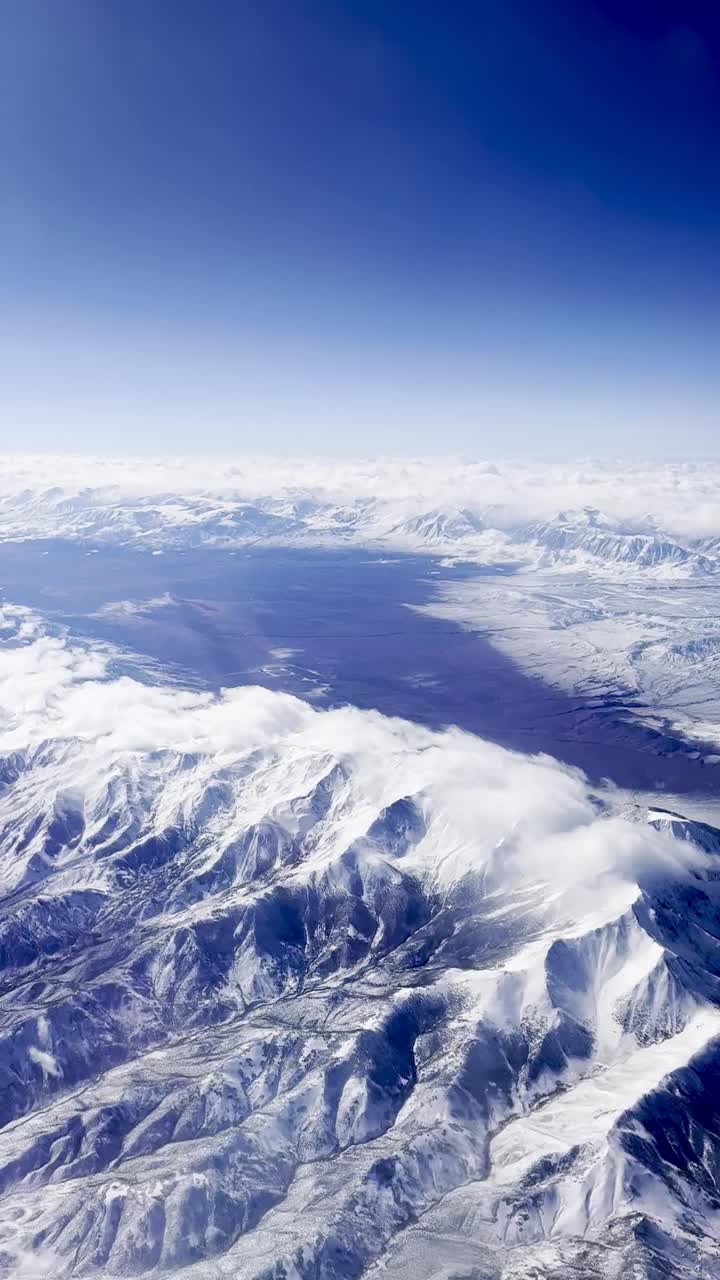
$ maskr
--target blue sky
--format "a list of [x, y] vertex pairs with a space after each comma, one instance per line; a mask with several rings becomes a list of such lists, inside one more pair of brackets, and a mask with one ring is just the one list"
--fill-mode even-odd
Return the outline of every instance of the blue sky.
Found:
[[284, 0], [0, 0], [0, 351], [0, 439], [3, 447], [147, 451], [254, 451], [349, 454], [460, 451], [472, 454], [717, 454], [720, 449], [720, 12], [714, 4], [671, 0]]

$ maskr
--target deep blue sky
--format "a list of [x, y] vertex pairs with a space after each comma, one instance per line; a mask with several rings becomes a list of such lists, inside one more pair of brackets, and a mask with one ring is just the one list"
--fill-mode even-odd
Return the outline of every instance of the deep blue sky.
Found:
[[77, 0], [0, 0], [0, 430], [4, 447], [362, 453], [455, 450], [473, 454], [716, 453], [720, 451], [720, 4], [685, 0]]

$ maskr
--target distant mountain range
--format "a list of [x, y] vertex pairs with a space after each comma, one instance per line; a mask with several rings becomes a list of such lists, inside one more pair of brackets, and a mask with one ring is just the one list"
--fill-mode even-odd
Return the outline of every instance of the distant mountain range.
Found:
[[6, 459], [0, 469], [0, 539], [67, 538], [160, 551], [167, 548], [272, 546], [362, 546], [462, 558], [479, 564], [675, 578], [715, 575], [720, 564], [720, 518], [714, 496], [719, 478], [717, 465], [680, 464], [643, 468], [586, 464], [586, 468], [422, 461], [338, 465], [268, 462], [236, 466], [206, 463], [130, 462], [114, 465], [86, 459], [37, 460]]

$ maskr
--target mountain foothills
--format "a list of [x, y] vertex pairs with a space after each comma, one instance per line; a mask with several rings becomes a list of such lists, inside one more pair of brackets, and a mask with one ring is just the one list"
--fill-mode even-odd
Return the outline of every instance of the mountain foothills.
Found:
[[[322, 710], [285, 693], [252, 687], [201, 692], [9, 600], [0, 607], [0, 1275], [15, 1280], [156, 1276], [187, 1280], [630, 1280], [712, 1280], [720, 1274], [720, 829], [614, 788], [593, 788], [582, 774], [546, 756], [522, 756], [452, 727], [441, 732], [348, 706]], [[715, 769], [719, 538], [718, 469], [678, 463], [651, 468], [424, 462], [332, 464], [116, 463], [14, 458], [0, 472], [0, 537], [146, 548], [349, 545], [429, 556], [430, 611], [480, 629], [529, 671], [596, 697], [633, 691], [637, 716], [669, 718]], [[442, 570], [461, 559], [469, 568], [460, 582]]]

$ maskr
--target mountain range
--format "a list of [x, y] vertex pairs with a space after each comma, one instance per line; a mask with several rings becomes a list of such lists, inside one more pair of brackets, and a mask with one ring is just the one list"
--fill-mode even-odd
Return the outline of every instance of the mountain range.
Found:
[[6, 678], [2, 732], [0, 986], [0, 1265], [7, 1276], [105, 1277], [131, 1275], [256, 1278], [355, 1276], [714, 1276], [720, 1264], [720, 1144], [715, 1083], [720, 1066], [720, 833], [709, 825], [593, 792], [580, 774], [544, 757], [519, 756], [454, 729], [439, 734], [351, 707], [321, 712], [290, 696], [249, 687], [212, 696], [113, 676], [111, 655], [48, 632], [40, 618], [10, 610], [0, 660]]

